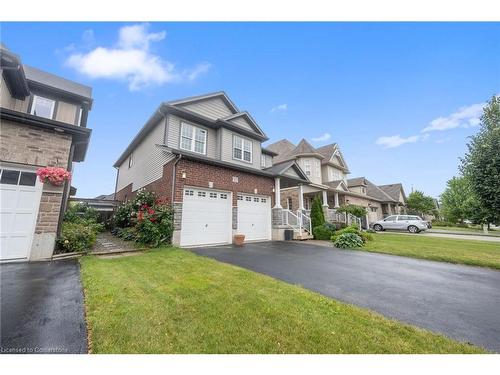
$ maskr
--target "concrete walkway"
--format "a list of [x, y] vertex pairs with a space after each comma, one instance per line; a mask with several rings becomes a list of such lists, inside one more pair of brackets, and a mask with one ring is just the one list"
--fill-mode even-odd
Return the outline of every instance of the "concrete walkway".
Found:
[[330, 297], [376, 311], [386, 316], [437, 332], [458, 340], [475, 344], [496, 352], [500, 352], [500, 271], [485, 268], [457, 265], [390, 255], [344, 250], [295, 241], [285, 242], [248, 243], [242, 248], [227, 246], [192, 249], [195, 253], [262, 273], [293, 284], [297, 284]]
[[484, 241], [491, 242], [496, 242], [500, 243], [500, 237], [481, 235], [475, 235], [466, 233], [462, 234], [442, 233], [430, 231], [426, 231], [415, 234], [399, 231], [382, 231], [376, 233], [381, 234], [393, 233], [406, 235], [411, 236], [437, 237], [464, 240]]

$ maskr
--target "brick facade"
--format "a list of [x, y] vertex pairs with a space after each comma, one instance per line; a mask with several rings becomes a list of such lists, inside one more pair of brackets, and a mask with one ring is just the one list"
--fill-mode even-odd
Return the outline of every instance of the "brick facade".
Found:
[[[175, 179], [176, 183], [174, 191], [173, 203], [181, 203], [183, 199], [183, 192], [184, 186], [206, 188], [210, 188], [210, 183], [213, 183], [212, 188], [232, 192], [233, 206], [237, 206], [237, 193], [242, 193], [255, 194], [255, 189], [257, 189], [257, 194], [271, 196], [272, 204], [274, 206], [274, 180], [273, 178], [245, 172], [184, 159], [180, 159], [177, 164], [175, 169], [176, 173]], [[172, 187], [173, 167], [176, 160], [173, 160], [163, 166], [163, 177], [145, 186], [144, 189], [155, 192], [160, 196], [165, 197], [171, 204], [172, 196]], [[133, 198], [137, 191], [132, 192], [132, 185], [131, 184], [116, 193], [116, 200], [122, 201]], [[238, 182], [232, 181], [235, 176]], [[184, 172], [186, 177], [182, 179]]]
[[[33, 126], [21, 125], [14, 122], [2, 120], [0, 132], [0, 161], [36, 167], [51, 166], [67, 168], [69, 160], [72, 141], [72, 136], [68, 134], [40, 128]], [[45, 259], [52, 257], [57, 232], [63, 196], [63, 187], [55, 187], [45, 184], [43, 186], [30, 256], [30, 260]]]
[[8, 162], [40, 166], [53, 166], [67, 168], [72, 139], [71, 135], [25, 125], [19, 125], [13, 122], [2, 120], [1, 124], [0, 139], [0, 160]]

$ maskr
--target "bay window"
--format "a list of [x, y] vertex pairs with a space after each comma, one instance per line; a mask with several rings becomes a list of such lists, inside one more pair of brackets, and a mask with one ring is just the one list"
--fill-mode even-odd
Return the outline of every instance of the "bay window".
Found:
[[202, 154], [206, 154], [206, 144], [207, 134], [206, 130], [197, 127], [186, 123], [182, 123], [181, 127], [181, 131], [180, 148], [186, 150]]

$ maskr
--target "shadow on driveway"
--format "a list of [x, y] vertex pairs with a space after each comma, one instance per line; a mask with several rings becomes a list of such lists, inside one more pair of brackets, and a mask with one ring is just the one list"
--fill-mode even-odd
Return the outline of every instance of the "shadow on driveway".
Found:
[[464, 342], [469, 342], [496, 352], [500, 352], [500, 271], [484, 268], [458, 265], [383, 254], [377, 254], [358, 251], [342, 250], [299, 242], [280, 242], [250, 243], [241, 248], [226, 246], [191, 249], [195, 253], [246, 268], [293, 284], [297, 284], [330, 297], [376, 311], [386, 316], [434, 331]]
[[87, 353], [87, 334], [84, 316], [84, 306], [80, 275], [79, 263], [75, 260], [32, 263], [13, 263], [0, 265], [0, 353]]

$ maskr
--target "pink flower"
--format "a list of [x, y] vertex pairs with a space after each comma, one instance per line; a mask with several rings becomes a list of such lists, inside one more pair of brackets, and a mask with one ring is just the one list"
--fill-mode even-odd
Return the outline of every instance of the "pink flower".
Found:
[[44, 167], [38, 169], [36, 173], [42, 183], [49, 183], [55, 186], [61, 186], [65, 181], [69, 181], [71, 178], [71, 173], [63, 168], [55, 167]]

